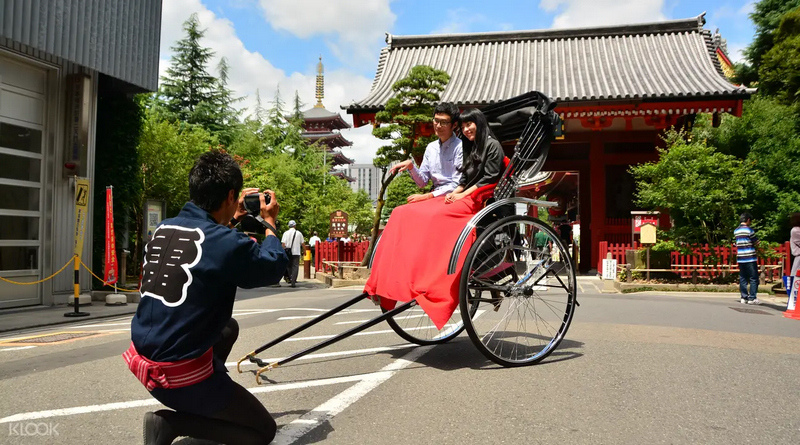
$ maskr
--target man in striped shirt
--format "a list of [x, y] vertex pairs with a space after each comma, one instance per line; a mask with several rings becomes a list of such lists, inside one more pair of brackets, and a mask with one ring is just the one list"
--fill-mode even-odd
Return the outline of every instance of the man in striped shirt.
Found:
[[740, 275], [740, 292], [741, 296], [740, 303], [747, 304], [761, 304], [756, 295], [759, 282], [756, 247], [759, 241], [751, 227], [752, 216], [746, 212], [740, 215], [740, 225], [734, 231], [735, 242], [737, 249], [737, 259]]

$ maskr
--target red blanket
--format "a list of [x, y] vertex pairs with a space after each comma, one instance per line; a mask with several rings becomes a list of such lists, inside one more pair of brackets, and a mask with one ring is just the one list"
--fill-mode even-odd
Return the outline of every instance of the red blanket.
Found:
[[483, 207], [484, 198], [490, 195], [494, 185], [477, 190], [470, 196], [450, 204], [445, 204], [444, 196], [416, 203], [403, 205], [394, 209], [381, 238], [375, 256], [370, 276], [363, 292], [381, 297], [381, 305], [386, 309], [392, 309], [397, 301], [406, 302], [415, 299], [439, 330], [444, 326], [458, 305], [459, 288], [461, 271], [466, 255], [474, 240], [474, 232], [467, 240], [461, 252], [456, 273], [447, 276], [447, 271], [451, 253], [461, 232], [473, 215]]

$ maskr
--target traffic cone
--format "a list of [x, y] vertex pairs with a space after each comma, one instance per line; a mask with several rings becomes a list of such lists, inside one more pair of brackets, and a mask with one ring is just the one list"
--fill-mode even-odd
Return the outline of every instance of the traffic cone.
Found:
[[798, 290], [800, 290], [800, 270], [798, 270], [791, 286], [791, 290], [787, 306], [787, 310], [783, 313], [784, 317], [793, 319], [800, 320], [800, 311], [798, 311], [797, 304]]

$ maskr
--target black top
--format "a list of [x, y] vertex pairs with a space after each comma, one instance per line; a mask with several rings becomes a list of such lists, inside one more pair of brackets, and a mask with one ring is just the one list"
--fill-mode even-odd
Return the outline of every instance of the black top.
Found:
[[[480, 155], [482, 162], [476, 167], [468, 164], [464, 173], [460, 181], [459, 185], [466, 189], [474, 185], [481, 187], [490, 184], [497, 183], [500, 179], [504, 170], [504, 164], [503, 160], [505, 156], [502, 146], [495, 138], [488, 137], [484, 153]], [[464, 158], [466, 163], [468, 157], [465, 152]], [[476, 149], [473, 144], [472, 149]]]

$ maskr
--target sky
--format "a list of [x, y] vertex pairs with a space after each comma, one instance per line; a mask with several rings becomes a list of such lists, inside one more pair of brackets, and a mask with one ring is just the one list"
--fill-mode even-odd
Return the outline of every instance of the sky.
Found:
[[[604, 26], [690, 18], [705, 13], [705, 29], [718, 30], [727, 41], [729, 56], [734, 62], [742, 59], [741, 51], [753, 40], [754, 28], [748, 16], [753, 10], [753, 0], [492, 0], [461, 0], [452, 2], [437, 0], [165, 0], [162, 4], [160, 75], [169, 67], [172, 46], [185, 35], [181, 26], [195, 12], [206, 34], [200, 43], [216, 52], [209, 67], [211, 74], [217, 75], [216, 67], [220, 58], [225, 57], [229, 65], [229, 87], [239, 96], [245, 98], [241, 103], [247, 115], [253, 110], [257, 94], [267, 108], [279, 91], [283, 101], [292, 102], [296, 91], [307, 109], [314, 105], [317, 64], [321, 56], [325, 73], [324, 107], [329, 110], [340, 113], [345, 121], [352, 124], [352, 118], [340, 108], [366, 97], [373, 81], [380, 51], [385, 45], [385, 34], [412, 35]], [[371, 136], [371, 126], [341, 131], [342, 135], [354, 144], [341, 150], [357, 163], [370, 163], [381, 142]]]

